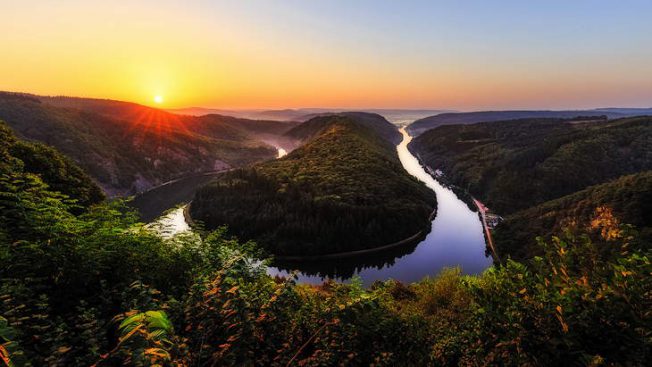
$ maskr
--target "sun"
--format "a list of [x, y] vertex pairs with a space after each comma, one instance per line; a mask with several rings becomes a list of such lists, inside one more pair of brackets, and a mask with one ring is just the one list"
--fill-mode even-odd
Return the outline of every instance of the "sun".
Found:
[[164, 100], [162, 96], [161, 95], [158, 95], [154, 96], [154, 102], [157, 104], [162, 104]]

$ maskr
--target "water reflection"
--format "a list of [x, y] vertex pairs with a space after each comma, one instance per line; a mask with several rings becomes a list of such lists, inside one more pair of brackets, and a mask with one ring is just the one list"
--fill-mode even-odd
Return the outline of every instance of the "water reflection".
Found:
[[328, 278], [344, 281], [357, 274], [362, 278], [364, 284], [368, 285], [377, 280], [385, 280], [391, 278], [405, 282], [414, 282], [430, 275], [436, 275], [442, 268], [459, 266], [464, 274], [477, 274], [489, 267], [492, 263], [492, 259], [486, 255], [486, 248], [482, 225], [477, 213], [473, 211], [449, 189], [443, 186], [429, 175], [410, 152], [407, 147], [412, 139], [403, 127], [403, 140], [397, 147], [398, 156], [406, 171], [424, 183], [436, 193], [438, 202], [438, 211], [430, 231], [420, 243], [386, 252], [344, 259], [314, 262], [289, 263], [277, 262], [267, 270], [270, 275], [287, 275], [293, 270], [299, 270], [299, 282], [320, 283]]

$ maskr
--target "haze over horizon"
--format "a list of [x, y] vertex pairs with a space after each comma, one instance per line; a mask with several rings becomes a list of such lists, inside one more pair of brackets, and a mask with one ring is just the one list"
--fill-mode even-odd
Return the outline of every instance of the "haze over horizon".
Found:
[[549, 1], [542, 5], [512, 1], [497, 4], [479, 1], [459, 2], [321, 1], [248, 2], [238, 1], [144, 1], [114, 4], [93, 0], [1, 2], [0, 11], [4, 16], [1, 48], [5, 51], [0, 61], [0, 90], [123, 100], [165, 108], [200, 107], [228, 109], [336, 108], [347, 109], [440, 109], [465, 111], [519, 109], [583, 109], [605, 107], [650, 107], [652, 103], [652, 26], [647, 15], [652, 13], [650, 1], [631, 1], [625, 6], [606, 1]]

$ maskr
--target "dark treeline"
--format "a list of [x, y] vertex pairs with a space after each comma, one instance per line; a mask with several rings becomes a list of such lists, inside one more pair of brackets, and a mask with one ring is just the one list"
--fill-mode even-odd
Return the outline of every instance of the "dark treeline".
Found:
[[[596, 210], [604, 215], [612, 216], [611, 221], [635, 225], [640, 233], [630, 247], [639, 249], [652, 248], [652, 188], [652, 170], [636, 174], [624, 176], [610, 182], [590, 187], [586, 189], [515, 213], [509, 216], [496, 228], [495, 238], [498, 251], [519, 259], [525, 259], [541, 254], [542, 249], [538, 246], [533, 234], [539, 235], [545, 238], [568, 229], [582, 230], [596, 238], [603, 234], [594, 229], [591, 220], [597, 215]], [[613, 250], [604, 247], [604, 251]]]
[[328, 123], [317, 137], [282, 159], [227, 173], [214, 182], [199, 190], [192, 203], [190, 212], [193, 218], [200, 220], [210, 229], [227, 224], [231, 232], [244, 239], [253, 239], [271, 253], [279, 255], [318, 255], [378, 247], [402, 240], [428, 228], [429, 216], [436, 204], [436, 199], [432, 192], [404, 171], [399, 161], [393, 144], [348, 116], [316, 117], [316, 120]]

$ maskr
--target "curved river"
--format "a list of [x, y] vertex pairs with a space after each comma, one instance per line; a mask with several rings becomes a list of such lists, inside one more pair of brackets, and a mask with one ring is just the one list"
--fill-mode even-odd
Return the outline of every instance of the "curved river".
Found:
[[328, 278], [345, 281], [357, 274], [367, 286], [377, 280], [385, 280], [391, 278], [404, 282], [415, 282], [425, 277], [437, 275], [443, 268], [459, 266], [464, 274], [477, 274], [492, 265], [492, 258], [486, 254], [486, 247], [482, 224], [477, 212], [473, 211], [449, 189], [443, 186], [424, 170], [417, 159], [407, 148], [412, 138], [402, 127], [403, 140], [397, 147], [398, 156], [406, 171], [424, 183], [436, 193], [438, 205], [437, 215], [433, 221], [430, 233], [420, 242], [406, 249], [371, 255], [363, 255], [357, 258], [323, 261], [312, 263], [297, 263], [275, 264], [267, 270], [270, 275], [287, 275], [293, 270], [298, 270], [298, 281], [317, 284]]

